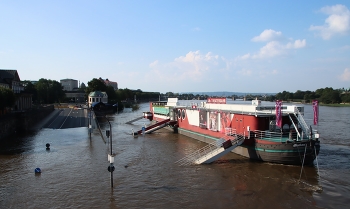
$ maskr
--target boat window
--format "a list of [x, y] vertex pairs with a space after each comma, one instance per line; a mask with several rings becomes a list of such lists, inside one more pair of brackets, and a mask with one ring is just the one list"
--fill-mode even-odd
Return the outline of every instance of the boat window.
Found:
[[185, 113], [185, 109], [183, 109], [182, 112], [182, 119], [185, 119], [186, 114]]

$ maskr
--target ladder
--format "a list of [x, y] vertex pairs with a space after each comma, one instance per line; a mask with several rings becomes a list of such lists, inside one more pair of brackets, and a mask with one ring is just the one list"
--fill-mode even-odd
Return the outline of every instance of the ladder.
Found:
[[311, 131], [310, 130], [304, 119], [298, 109], [295, 107], [294, 115], [295, 115], [299, 123], [300, 124], [303, 131], [309, 139]]

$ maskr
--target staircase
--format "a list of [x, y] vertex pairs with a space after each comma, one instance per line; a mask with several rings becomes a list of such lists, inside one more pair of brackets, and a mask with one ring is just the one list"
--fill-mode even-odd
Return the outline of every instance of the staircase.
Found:
[[136, 121], [144, 118], [142, 115], [141, 117], [139, 117], [130, 121], [126, 122], [126, 124], [131, 124]]
[[143, 131], [144, 131], [145, 135], [147, 133], [151, 133], [166, 126], [171, 124], [172, 122], [171, 123], [170, 119], [166, 119], [166, 120], [161, 121], [145, 128], [143, 129], [145, 130], [142, 130], [142, 129], [134, 133], [135, 135], [142, 134]]
[[176, 162], [179, 165], [201, 164], [206, 164], [211, 163], [216, 160], [230, 152], [235, 148], [240, 145], [244, 142], [245, 137], [241, 135], [237, 135], [236, 133], [231, 134], [231, 128], [228, 134], [227, 132], [223, 137], [216, 141], [211, 143], [200, 149], [183, 158]]
[[296, 110], [294, 113], [294, 114], [298, 121], [301, 126], [302, 129], [304, 133], [307, 137], [310, 137], [310, 134], [311, 132], [309, 128], [301, 114], [297, 108], [295, 108]]

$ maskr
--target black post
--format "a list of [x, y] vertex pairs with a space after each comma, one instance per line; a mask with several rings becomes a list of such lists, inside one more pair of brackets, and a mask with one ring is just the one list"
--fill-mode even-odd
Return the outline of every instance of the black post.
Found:
[[[112, 127], [110, 122], [106, 116], [105, 117], [109, 124], [110, 128], [109, 136], [110, 138], [110, 156], [113, 157], [112, 144]], [[111, 181], [111, 186], [113, 189], [113, 174], [114, 166], [112, 161], [110, 164]]]
[[89, 113], [88, 124], [89, 136], [91, 139], [92, 125], [92, 118], [91, 120], [92, 113], [91, 108], [88, 108]]

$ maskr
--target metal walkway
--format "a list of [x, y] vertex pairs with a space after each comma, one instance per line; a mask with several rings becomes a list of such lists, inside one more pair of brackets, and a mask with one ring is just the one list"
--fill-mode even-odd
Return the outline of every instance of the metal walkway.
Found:
[[176, 164], [180, 165], [201, 164], [206, 164], [211, 163], [216, 160], [230, 152], [238, 146], [242, 144], [246, 138], [242, 135], [237, 135], [236, 132], [232, 133], [230, 128], [229, 133], [226, 133], [224, 137], [221, 138], [217, 141], [211, 143], [200, 149], [181, 159], [175, 162]]
[[176, 122], [177, 121], [170, 121], [170, 119], [166, 119], [166, 120], [161, 121], [152, 125], [142, 129], [136, 132], [134, 132], [134, 135], [138, 135], [143, 133], [144, 132], [146, 134], [151, 133], [168, 125], [170, 125]]

